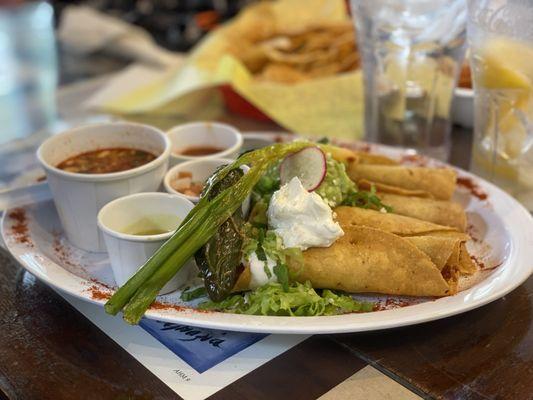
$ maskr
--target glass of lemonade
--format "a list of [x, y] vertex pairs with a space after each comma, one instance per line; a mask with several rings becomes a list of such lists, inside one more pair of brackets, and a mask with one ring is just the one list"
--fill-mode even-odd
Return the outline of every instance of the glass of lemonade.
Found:
[[352, 9], [356, 24], [359, 48], [362, 53], [365, 95], [365, 134], [368, 141], [411, 148], [442, 160], [447, 159], [449, 151], [450, 115], [450, 106], [459, 73], [463, 62], [466, 39], [466, 0], [351, 0]]
[[533, 211], [533, 36], [533, 5], [532, 1], [516, 0], [469, 0], [468, 40], [471, 50], [471, 60], [475, 99], [475, 128], [471, 168], [473, 172], [495, 183], [513, 195], [529, 209]]

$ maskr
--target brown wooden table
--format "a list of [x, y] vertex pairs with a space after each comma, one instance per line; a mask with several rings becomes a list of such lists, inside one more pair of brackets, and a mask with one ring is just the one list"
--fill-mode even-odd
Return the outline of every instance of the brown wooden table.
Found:
[[[465, 399], [533, 399], [533, 277], [527, 282], [507, 296], [481, 308], [458, 316], [410, 327], [370, 333], [314, 336], [252, 372], [214, 395], [213, 399], [315, 399], [369, 364], [424, 398]], [[24, 270], [4, 251], [0, 249], [0, 399], [174, 399], [179, 397], [56, 293]], [[471, 131], [454, 127], [451, 163], [465, 168], [469, 165]], [[262, 124], [227, 115], [224, 119], [245, 129], [273, 129], [272, 124]]]

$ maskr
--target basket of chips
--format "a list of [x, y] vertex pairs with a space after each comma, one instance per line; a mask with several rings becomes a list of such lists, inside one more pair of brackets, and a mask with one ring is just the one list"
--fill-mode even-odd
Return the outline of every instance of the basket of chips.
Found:
[[107, 105], [120, 113], [151, 111], [163, 106], [168, 110], [169, 104], [184, 99], [194, 91], [212, 88], [221, 93], [227, 108], [234, 112], [258, 119], [270, 119], [291, 131], [317, 136], [326, 134], [353, 139], [361, 136], [363, 128], [363, 101], [360, 62], [353, 25], [344, 0], [279, 0], [252, 4], [232, 20], [211, 33], [192, 51], [184, 65], [168, 74], [160, 82], [134, 91]]

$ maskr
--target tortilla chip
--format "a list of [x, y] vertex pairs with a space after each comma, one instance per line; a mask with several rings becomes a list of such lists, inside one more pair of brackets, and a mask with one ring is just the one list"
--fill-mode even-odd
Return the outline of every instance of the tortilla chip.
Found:
[[[343, 72], [351, 71], [359, 68], [360, 60], [356, 44], [353, 24], [348, 21], [340, 21], [332, 23], [322, 23], [300, 27], [296, 29], [262, 21], [257, 21], [257, 13], [253, 13], [251, 18], [249, 13], [245, 19], [239, 17], [234, 25], [231, 35], [230, 53], [242, 61], [254, 76], [261, 80], [288, 84], [301, 82], [306, 79], [330, 76]], [[252, 23], [258, 23], [258, 32], [253, 31]], [[285, 65], [284, 70], [278, 65]]]
[[281, 63], [272, 63], [265, 67], [261, 74], [258, 75], [258, 79], [287, 84], [296, 83], [304, 81], [309, 78], [305, 74], [296, 69]]
[[401, 188], [409, 190], [420, 190], [428, 193], [438, 199], [449, 200], [456, 188], [456, 173], [453, 169], [441, 168], [413, 167], [386, 165], [370, 165], [358, 163], [352, 163], [347, 167], [347, 172], [351, 179], [357, 182], [364, 179], [369, 181]]
[[391, 207], [393, 213], [419, 219], [441, 225], [450, 226], [464, 232], [466, 228], [466, 213], [459, 203], [443, 200], [438, 200], [409, 196], [405, 196], [386, 193], [377, 193], [382, 203]]
[[409, 242], [396, 235], [375, 229], [361, 226], [347, 228], [344, 235], [328, 248], [311, 248], [304, 252], [304, 268], [299, 269], [295, 279], [301, 282], [310, 281], [313, 287], [343, 290], [350, 293], [369, 292], [416, 296], [444, 296], [448, 294], [449, 287], [438, 269], [428, 256]]
[[268, 62], [268, 59], [265, 53], [261, 48], [249, 43], [245, 42], [238, 50], [231, 51], [232, 54], [239, 57], [241, 61], [246, 67], [249, 71], [253, 73], [257, 73], [263, 69]]

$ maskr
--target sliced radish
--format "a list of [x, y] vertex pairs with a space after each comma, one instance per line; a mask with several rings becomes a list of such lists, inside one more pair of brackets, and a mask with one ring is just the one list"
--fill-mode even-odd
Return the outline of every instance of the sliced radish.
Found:
[[310, 192], [318, 188], [324, 179], [327, 171], [326, 161], [326, 157], [323, 151], [317, 147], [308, 147], [286, 157], [280, 165], [280, 174], [281, 184], [286, 184], [294, 177], [298, 177], [301, 182], [303, 187]]

